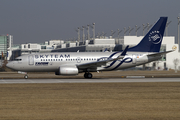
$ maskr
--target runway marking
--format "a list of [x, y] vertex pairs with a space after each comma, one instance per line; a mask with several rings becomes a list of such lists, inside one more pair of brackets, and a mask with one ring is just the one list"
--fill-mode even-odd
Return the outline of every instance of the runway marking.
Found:
[[119, 83], [124, 82], [128, 83], [143, 82], [180, 82], [180, 79], [178, 78], [141, 78], [139, 79], [135, 78], [137, 79], [127, 78], [119, 78], [111, 79], [107, 78], [109, 79], [6, 79], [0, 80], [0, 84], [12, 84], [29, 83], [33, 83], [31, 84], [36, 83]]

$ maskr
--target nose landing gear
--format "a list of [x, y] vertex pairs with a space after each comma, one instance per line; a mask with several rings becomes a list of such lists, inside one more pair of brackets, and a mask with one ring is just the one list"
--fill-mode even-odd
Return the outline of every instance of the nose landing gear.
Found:
[[26, 79], [28, 79], [28, 75], [27, 74], [23, 77]]
[[27, 72], [18, 71], [19, 74], [24, 74], [24, 79], [28, 79], [28, 77]]
[[85, 78], [92, 78], [94, 76], [92, 74], [88, 72], [89, 73], [85, 72], [84, 77]]

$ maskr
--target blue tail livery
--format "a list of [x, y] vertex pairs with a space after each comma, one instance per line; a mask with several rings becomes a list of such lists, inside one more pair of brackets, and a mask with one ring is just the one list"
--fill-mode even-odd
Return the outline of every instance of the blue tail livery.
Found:
[[144, 37], [139, 44], [133, 47], [128, 49], [128, 51], [139, 52], [159, 52], [160, 50], [161, 45], [164, 33], [164, 32], [166, 25], [167, 21], [167, 17], [160, 17], [160, 18], [152, 28]]

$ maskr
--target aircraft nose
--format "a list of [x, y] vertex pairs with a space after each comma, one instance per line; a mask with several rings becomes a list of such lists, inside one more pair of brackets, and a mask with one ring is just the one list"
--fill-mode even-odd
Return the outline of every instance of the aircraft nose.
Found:
[[8, 63], [7, 62], [6, 67], [11, 68], [12, 68], [12, 63], [10, 63], [12, 62]]

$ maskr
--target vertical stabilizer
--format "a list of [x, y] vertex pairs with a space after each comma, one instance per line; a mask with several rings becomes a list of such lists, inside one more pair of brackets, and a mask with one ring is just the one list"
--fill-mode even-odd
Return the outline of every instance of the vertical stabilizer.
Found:
[[128, 49], [128, 51], [143, 52], [159, 52], [160, 50], [161, 45], [165, 29], [167, 21], [167, 17], [160, 17], [160, 18], [156, 23], [151, 29], [144, 37], [140, 42], [139, 44], [133, 47]]

